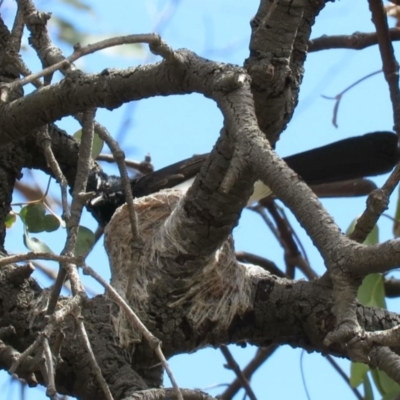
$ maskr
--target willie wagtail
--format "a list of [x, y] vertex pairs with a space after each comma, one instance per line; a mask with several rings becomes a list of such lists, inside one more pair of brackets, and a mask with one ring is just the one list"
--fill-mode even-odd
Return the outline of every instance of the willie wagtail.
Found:
[[[377, 175], [389, 172], [399, 160], [398, 137], [392, 132], [375, 132], [360, 136], [346, 139], [284, 158], [288, 166], [292, 169], [309, 185], [337, 182]], [[194, 156], [143, 176], [132, 178], [131, 183], [132, 192], [134, 197], [142, 197], [157, 192], [162, 189], [171, 188], [187, 189], [194, 180], [208, 154]], [[99, 223], [104, 226], [109, 222], [116, 209], [126, 202], [120, 177], [105, 174], [101, 171], [89, 175], [87, 191], [95, 191], [98, 195], [87, 204], [88, 209]], [[248, 205], [270, 195], [272, 191], [259, 180], [255, 185], [255, 189], [249, 200]]]

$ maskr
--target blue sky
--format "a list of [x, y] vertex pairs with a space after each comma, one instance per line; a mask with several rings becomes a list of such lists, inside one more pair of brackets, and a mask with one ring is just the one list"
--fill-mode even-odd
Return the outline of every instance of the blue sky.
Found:
[[[93, 7], [94, 13], [79, 12], [60, 2], [41, 1], [36, 4], [42, 11], [53, 11], [53, 15], [64, 17], [84, 32], [94, 35], [93, 41], [108, 36], [158, 31], [173, 49], [186, 47], [206, 58], [241, 65], [248, 54], [249, 22], [256, 12], [259, 2], [255, 0], [174, 1], [138, 0], [122, 0], [112, 3], [92, 0], [86, 2]], [[382, 68], [377, 46], [360, 51], [335, 50], [309, 54], [305, 67], [305, 74], [298, 106], [292, 120], [277, 146], [277, 153], [284, 156], [348, 137], [378, 130], [391, 130], [393, 125], [391, 106], [383, 75], [377, 75], [357, 86], [344, 97], [339, 110], [338, 129], [331, 124], [334, 103], [322, 98], [321, 95], [333, 96], [363, 76]], [[121, 145], [129, 158], [142, 160], [149, 152], [156, 169], [192, 155], [210, 151], [218, 136], [222, 123], [222, 118], [214, 103], [200, 95], [150, 99], [130, 104], [114, 111], [98, 110], [97, 119], [113, 133], [125, 132]], [[253, 377], [252, 386], [259, 399], [307, 399], [300, 373], [300, 350], [283, 345]], [[234, 377], [233, 373], [223, 367], [224, 361], [219, 350], [205, 349], [192, 354], [174, 357], [170, 362], [179, 385], [183, 387], [203, 388], [231, 382]], [[369, 32], [373, 30], [367, 2], [362, 0], [329, 3], [318, 18], [313, 30], [313, 38], [325, 34], [350, 34], [357, 31]], [[283, 252], [259, 217], [246, 209], [234, 234], [237, 249], [260, 254], [283, 266]], [[308, 389], [312, 399], [323, 399], [351, 398], [352, 393], [320, 354], [304, 354], [303, 367]], [[105, 68], [123, 68], [157, 60], [144, 48], [137, 55], [106, 51], [78, 61], [76, 65], [88, 72], [99, 72]], [[364, 208], [365, 198], [345, 200], [325, 200], [324, 204], [344, 231]], [[312, 266], [319, 274], [325, 271], [322, 260], [306, 235], [290, 215], [301, 241], [305, 247]], [[10, 252], [23, 251], [21, 226], [17, 225], [8, 232], [7, 247]], [[101, 242], [87, 261], [93, 266], [104, 265], [103, 276], [108, 277], [107, 258]], [[244, 348], [230, 346], [239, 366], [244, 367], [257, 350], [251, 346]], [[39, 236], [55, 251], [62, 250], [64, 233]], [[391, 237], [392, 223], [386, 218], [379, 223], [381, 241]], [[66, 119], [59, 124], [71, 134], [79, 128], [75, 121]], [[34, 59], [33, 51], [29, 49], [25, 54], [33, 71], [41, 67]], [[27, 399], [45, 399], [43, 390], [28, 390]], [[94, 282], [85, 278], [87, 285], [101, 293], [101, 288]], [[11, 16], [13, 4], [5, 1], [6, 15]], [[46, 184], [41, 174], [35, 174], [39, 183], [44, 189]], [[57, 42], [67, 56], [73, 49]], [[85, 216], [84, 225], [94, 228], [93, 220]], [[37, 277], [44, 287], [50, 283], [37, 272]], [[390, 309], [399, 311], [398, 302], [390, 301]], [[349, 362], [339, 360], [345, 371], [349, 371]], [[6, 374], [2, 374], [4, 381], [2, 388], [6, 390], [8, 379]], [[214, 389], [209, 392], [216, 396], [222, 389]], [[54, 35], [58, 32], [54, 26], [51, 30]], [[393, 216], [393, 201], [389, 214]], [[57, 194], [57, 188], [53, 184], [53, 192]], [[382, 184], [383, 177], [375, 180]]]

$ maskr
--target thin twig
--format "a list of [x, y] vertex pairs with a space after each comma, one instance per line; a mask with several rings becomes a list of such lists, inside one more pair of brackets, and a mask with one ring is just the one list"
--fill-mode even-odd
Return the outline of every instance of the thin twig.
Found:
[[300, 369], [302, 381], [305, 392], [307, 399], [307, 400], [311, 400], [308, 390], [305, 377], [303, 364], [303, 360], [305, 352], [305, 351], [306, 350], [302, 349], [300, 357]]
[[249, 380], [245, 377], [242, 371], [237, 363], [226, 345], [222, 345], [221, 344], [220, 349], [226, 360], [228, 364], [227, 364], [229, 369], [233, 370], [237, 377], [240, 381], [245, 391], [247, 396], [252, 400], [257, 400], [257, 399], [250, 385], [250, 384]]
[[105, 127], [95, 122], [95, 127], [96, 131], [101, 139], [105, 141], [110, 149], [117, 164], [119, 171], [125, 195], [125, 200], [127, 204], [128, 209], [128, 213], [131, 226], [132, 236], [132, 242], [136, 243], [140, 240], [138, 224], [138, 219], [136, 211], [134, 207], [133, 198], [130, 182], [125, 163], [125, 157], [124, 153], [121, 149], [117, 141], [114, 140]]
[[362, 215], [358, 219], [353, 232], [348, 236], [353, 240], [362, 243], [366, 238], [373, 228], [382, 214], [387, 208], [390, 196], [393, 192], [400, 180], [400, 164], [398, 164], [382, 187], [382, 188], [372, 192], [368, 198], [367, 202], [367, 206]]
[[[242, 371], [244, 376], [249, 379], [260, 366], [278, 349], [279, 345], [271, 345], [267, 347], [260, 347], [257, 351], [254, 357]], [[223, 400], [229, 400], [233, 398], [241, 388], [241, 382], [237, 377], [229, 386], [219, 397]]]
[[12, 365], [9, 369], [8, 373], [14, 373], [20, 365], [26, 358], [37, 350], [41, 344], [44, 338], [43, 332], [42, 334], [39, 334], [35, 341], [22, 353], [19, 356]]
[[46, 126], [37, 131], [37, 141], [42, 148], [46, 159], [47, 165], [49, 165], [51, 170], [59, 183], [61, 187], [61, 199], [62, 203], [63, 215], [64, 220], [68, 220], [70, 216], [68, 201], [67, 186], [67, 181], [56, 159], [52, 150], [51, 143], [51, 139], [48, 132], [48, 127]]
[[[127, 167], [132, 168], [144, 174], [146, 174], [150, 173], [154, 171], [154, 168], [151, 162], [150, 156], [146, 156], [144, 161], [140, 162], [125, 159], [124, 162]], [[96, 159], [96, 161], [103, 161], [111, 163], [116, 161], [113, 155], [111, 154], [100, 153]]]
[[400, 101], [399, 78], [399, 66], [395, 56], [392, 42], [390, 37], [387, 16], [384, 10], [384, 6], [382, 0], [368, 0], [373, 22], [375, 26], [378, 38], [378, 43], [382, 61], [384, 75], [388, 84], [393, 111], [394, 127], [397, 134], [400, 135]]
[[353, 392], [355, 396], [358, 400], [363, 400], [364, 398], [358, 390], [358, 389], [354, 387], [351, 385], [349, 377], [337, 363], [332, 356], [328, 355], [324, 356], [327, 360], [336, 371], [346, 383], [348, 386]]
[[56, 339], [53, 346], [53, 353], [56, 361], [58, 362], [58, 361], [60, 357], [61, 348], [65, 338], [65, 334], [60, 330], [61, 331], [58, 331], [56, 335]]
[[[324, 35], [318, 38], [313, 39], [309, 41], [308, 52], [313, 52], [332, 49], [348, 49], [361, 50], [367, 47], [378, 44], [378, 36], [376, 32], [365, 33], [361, 32], [356, 32], [351, 35]], [[393, 41], [400, 41], [400, 30], [397, 28], [392, 28], [389, 30], [390, 40]]]
[[90, 267], [85, 264], [81, 266], [84, 272], [92, 277], [100, 283], [106, 290], [109, 297], [114, 300], [127, 315], [138, 330], [145, 338], [148, 342], [151, 348], [155, 351], [168, 375], [171, 382], [176, 391], [177, 399], [183, 400], [182, 395], [166, 359], [162, 352], [160, 340], [153, 335], [146, 327], [132, 309], [113, 287], [109, 284], [98, 274]]
[[75, 319], [78, 332], [83, 342], [85, 348], [89, 357], [89, 361], [96, 377], [102, 389], [107, 400], [113, 400], [113, 397], [108, 385], [103, 376], [100, 368], [97, 362], [87, 334], [85, 326], [84, 325], [83, 318], [80, 313], [79, 315], [75, 316]]
[[264, 207], [258, 203], [255, 205], [247, 208], [250, 210], [255, 212], [259, 214], [277, 240], [281, 245], [283, 247], [284, 247], [281, 242], [280, 234], [278, 230], [273, 223], [265, 211]]
[[[38, 269], [41, 272], [48, 278], [55, 281], [57, 276], [58, 270], [59, 269], [54, 268], [50, 268], [39, 262], [35, 261], [32, 262], [32, 263], [34, 267]], [[95, 295], [99, 294], [97, 291], [85, 284], [85, 292], [91, 297], [95, 296]], [[78, 267], [83, 261], [84, 257], [80, 257], [73, 260], [63, 261], [66, 262], [76, 264]], [[63, 285], [64, 289], [66, 289], [70, 294], [71, 292], [71, 287], [68, 281], [65, 281]], [[78, 260], [81, 262], [76, 262]]]
[[21, 353], [17, 359], [10, 368], [9, 371], [10, 373], [14, 373], [20, 364], [30, 355], [35, 352], [41, 346], [44, 339], [51, 337], [53, 332], [65, 319], [69, 315], [80, 307], [82, 300], [82, 296], [74, 296], [60, 309], [56, 311], [51, 315], [47, 325], [42, 332], [40, 332], [34, 342], [22, 353]]
[[265, 258], [255, 254], [250, 253], [243, 251], [235, 252], [236, 259], [240, 262], [254, 264], [259, 266], [270, 273], [280, 277], [286, 277], [285, 273], [280, 270], [275, 263]]
[[[81, 47], [78, 45], [75, 46], [74, 51], [70, 56], [38, 72], [19, 80], [14, 81], [11, 83], [6, 85], [10, 90], [17, 87], [23, 86], [34, 81], [39, 78], [54, 73], [55, 71], [64, 69], [66, 66], [71, 64], [75, 61], [82, 57], [107, 48], [125, 44], [146, 43], [155, 48], [160, 48], [164, 50], [166, 45], [162, 41], [158, 34], [138, 34], [115, 37], [103, 40], [96, 43]], [[173, 51], [160, 51], [156, 54], [166, 57]]]
[[82, 257], [72, 257], [54, 254], [55, 253], [39, 252], [26, 252], [28, 253], [16, 254], [0, 258], [0, 267], [9, 264], [24, 261], [39, 259], [55, 261], [61, 263], [73, 263], [77, 265], [81, 265], [84, 261]]
[[[128, 213], [132, 235], [131, 246], [137, 248], [141, 248], [141, 239], [139, 231], [138, 217], [134, 205], [131, 185], [125, 163], [125, 155], [116, 140], [114, 140], [106, 128], [96, 122], [95, 127], [97, 133], [101, 139], [105, 141], [110, 149], [117, 164], [120, 174], [122, 184], [125, 196], [125, 201], [127, 205]], [[134, 269], [131, 269], [130, 273], [127, 277], [127, 291], [125, 294], [126, 298], [131, 298], [131, 291], [133, 287], [132, 283], [135, 278]]]
[[329, 100], [336, 100], [333, 112], [332, 123], [337, 129], [338, 126], [338, 122], [337, 124], [338, 116], [338, 112], [341, 99], [342, 100], [343, 96], [346, 92], [350, 90], [357, 85], [375, 75], [382, 72], [382, 70], [378, 70], [368, 74], [361, 78], [347, 87], [340, 93], [333, 97], [323, 95], [320, 97], [322, 97]]
[[[279, 233], [279, 237], [281, 238], [281, 243], [285, 251], [286, 273], [289, 278], [294, 279], [294, 267], [298, 267], [308, 279], [314, 279], [317, 275], [311, 268], [308, 262], [306, 254], [304, 249], [288, 220], [282, 208], [277, 207], [275, 203], [270, 201], [264, 204], [274, 220]], [[299, 251], [297, 243], [303, 252]]]
[[10, 44], [13, 49], [18, 54], [21, 48], [21, 44], [24, 26], [24, 21], [23, 14], [20, 8], [21, 7], [18, 7], [11, 33]]
[[43, 347], [43, 352], [45, 360], [45, 365], [47, 377], [46, 387], [46, 395], [49, 397], [54, 397], [57, 393], [55, 385], [54, 376], [55, 378], [55, 371], [53, 363], [53, 358], [51, 350], [49, 344], [48, 340], [45, 336], [42, 343]]
[[[92, 148], [94, 135], [94, 125], [93, 125], [95, 110], [91, 109], [84, 113], [82, 125], [82, 136], [79, 151], [77, 166], [77, 172], [73, 192], [73, 197], [71, 207], [71, 214], [67, 224], [67, 240], [61, 255], [74, 256], [76, 244], [81, 215], [84, 204], [82, 196], [86, 191], [88, 175], [89, 174]], [[55, 283], [51, 292], [47, 313], [50, 314], [54, 312], [61, 289], [67, 273], [67, 268], [70, 275], [72, 294], [83, 293], [84, 289], [80, 281], [75, 264], [60, 264], [59, 272]]]

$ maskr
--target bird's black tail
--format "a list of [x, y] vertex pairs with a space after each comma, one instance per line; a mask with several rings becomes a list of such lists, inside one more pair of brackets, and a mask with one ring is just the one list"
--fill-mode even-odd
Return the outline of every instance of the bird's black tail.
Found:
[[325, 146], [284, 158], [289, 167], [293, 169], [308, 185], [315, 185], [323, 183], [335, 182], [377, 175], [389, 172], [399, 160], [398, 136], [393, 133], [387, 132], [376, 132], [361, 136], [345, 139]]
[[[394, 167], [399, 160], [398, 138], [395, 134], [388, 132], [377, 132], [343, 140], [315, 149], [284, 158], [286, 162], [294, 171], [298, 173], [307, 184], [312, 185], [335, 182], [377, 175], [388, 172]], [[141, 177], [132, 179], [131, 186], [134, 197], [142, 197], [166, 188], [171, 188], [195, 176], [199, 171], [208, 154], [203, 154], [176, 163]], [[97, 192], [99, 196], [90, 202], [87, 207], [100, 224], [104, 225], [108, 223], [116, 209], [126, 201], [119, 176], [108, 176], [102, 172], [90, 177], [87, 190]]]

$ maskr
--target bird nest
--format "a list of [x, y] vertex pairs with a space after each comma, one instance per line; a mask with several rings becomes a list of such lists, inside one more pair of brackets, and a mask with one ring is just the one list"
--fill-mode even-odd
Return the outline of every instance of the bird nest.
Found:
[[[165, 190], [142, 198], [135, 199], [134, 204], [138, 220], [139, 241], [133, 241], [127, 205], [120, 206], [105, 230], [105, 247], [110, 260], [111, 274], [111, 284], [128, 302], [145, 324], [148, 319], [147, 313], [152, 293], [165, 295], [167, 305], [172, 308], [178, 307], [186, 312], [185, 317], [198, 329], [206, 320], [211, 321], [221, 328], [226, 328], [232, 321], [235, 315], [241, 315], [251, 307], [251, 290], [250, 277], [252, 269], [236, 261], [232, 237], [228, 238], [218, 250], [194, 269], [184, 263], [176, 263], [176, 255], [185, 255], [185, 249], [181, 246], [180, 232], [176, 232], [174, 218], [182, 218], [180, 198], [183, 194], [177, 190]], [[136, 331], [121, 314], [117, 322], [118, 330], [122, 343], [131, 342], [141, 338]], [[173, 271], [172, 276], [166, 275], [166, 271]]]

